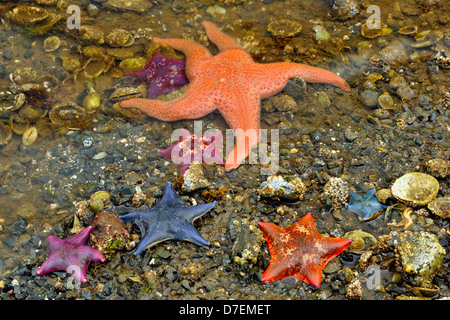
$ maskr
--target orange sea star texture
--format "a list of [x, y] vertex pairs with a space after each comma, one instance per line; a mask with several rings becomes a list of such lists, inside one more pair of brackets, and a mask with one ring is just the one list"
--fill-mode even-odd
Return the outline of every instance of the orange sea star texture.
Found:
[[137, 108], [152, 117], [165, 121], [175, 121], [183, 119], [198, 119], [218, 109], [230, 127], [235, 130], [236, 145], [234, 149], [227, 157], [225, 168], [226, 172], [237, 168], [250, 153], [251, 149], [259, 143], [260, 106], [260, 100], [280, 92], [291, 77], [301, 77], [307, 82], [332, 84], [349, 93], [350, 88], [344, 79], [326, 70], [297, 63], [282, 62], [261, 64], [255, 63], [249, 53], [243, 50], [235, 40], [220, 31], [213, 23], [205, 21], [203, 23], [208, 38], [219, 48], [219, 53], [213, 56], [207, 48], [200, 44], [185, 39], [167, 39], [153, 38], [154, 42], [164, 44], [182, 52], [186, 55], [186, 73], [190, 82], [186, 91], [181, 97], [167, 102], [158, 100], [140, 99], [130, 99], [120, 103], [123, 108]]
[[268, 244], [269, 251], [271, 256], [270, 262], [261, 279], [263, 283], [281, 279], [292, 276], [307, 283], [316, 288], [320, 286], [321, 282], [321, 271], [326, 264], [338, 255], [351, 244], [351, 240], [341, 238], [325, 237], [319, 234], [315, 226], [311, 213], [308, 213], [297, 222], [287, 228], [283, 228], [267, 222], [260, 222], [258, 223]]

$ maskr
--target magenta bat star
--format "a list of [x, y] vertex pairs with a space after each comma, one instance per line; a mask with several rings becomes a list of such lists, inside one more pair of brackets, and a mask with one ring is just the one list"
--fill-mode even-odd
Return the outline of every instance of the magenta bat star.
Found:
[[167, 159], [171, 159], [174, 163], [179, 164], [181, 173], [182, 175], [189, 168], [192, 161], [196, 161], [200, 163], [209, 164], [224, 164], [224, 160], [222, 156], [223, 152], [222, 139], [222, 132], [219, 130], [212, 135], [200, 135], [192, 134], [186, 129], [180, 129], [179, 134], [179, 141], [166, 149], [157, 151]]
[[52, 235], [47, 238], [47, 250], [48, 258], [37, 270], [37, 275], [43, 275], [56, 270], [63, 270], [67, 272], [80, 282], [86, 282], [86, 274], [90, 261], [99, 262], [103, 262], [105, 259], [99, 251], [86, 245], [92, 228], [90, 225], [73, 236], [64, 239], [60, 239]]
[[161, 55], [158, 50], [156, 54], [152, 56], [144, 67], [144, 68], [138, 71], [126, 73], [127, 76], [133, 76], [140, 80], [145, 82], [149, 85], [147, 99], [153, 99], [162, 94], [166, 94], [176, 90], [188, 83], [188, 82], [185, 72], [185, 60]]

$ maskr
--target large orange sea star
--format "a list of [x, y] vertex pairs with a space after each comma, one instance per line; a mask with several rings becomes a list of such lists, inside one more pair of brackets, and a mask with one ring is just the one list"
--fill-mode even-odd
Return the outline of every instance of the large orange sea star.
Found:
[[243, 50], [235, 40], [220, 31], [212, 22], [203, 21], [203, 25], [209, 38], [218, 48], [220, 52], [215, 56], [203, 45], [183, 39], [167, 39], [153, 38], [154, 42], [164, 44], [182, 52], [186, 55], [186, 73], [190, 82], [186, 91], [181, 97], [168, 102], [164, 101], [145, 99], [130, 99], [120, 103], [123, 108], [137, 108], [152, 117], [165, 121], [174, 121], [184, 119], [198, 119], [218, 109], [230, 127], [235, 130], [236, 144], [234, 149], [227, 157], [225, 169], [227, 171], [237, 168], [246, 157], [250, 154], [251, 148], [258, 144], [259, 140], [260, 110], [260, 100], [273, 95], [282, 90], [289, 78], [294, 77], [301, 77], [307, 82], [332, 84], [349, 93], [350, 88], [344, 79], [326, 70], [297, 63], [284, 62], [260, 64], [254, 62], [250, 54]]

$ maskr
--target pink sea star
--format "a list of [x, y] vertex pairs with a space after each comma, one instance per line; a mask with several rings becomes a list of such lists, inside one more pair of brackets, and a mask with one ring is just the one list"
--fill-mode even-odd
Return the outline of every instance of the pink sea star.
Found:
[[47, 240], [47, 250], [48, 258], [37, 270], [37, 275], [44, 275], [50, 272], [58, 270], [63, 270], [73, 275], [74, 278], [81, 282], [86, 282], [86, 274], [90, 261], [99, 262], [103, 262], [105, 259], [99, 251], [86, 245], [92, 228], [90, 225], [73, 236], [64, 239], [60, 239], [54, 236], [50, 235]]
[[171, 159], [174, 163], [179, 164], [181, 173], [182, 175], [189, 167], [192, 161], [196, 161], [207, 164], [224, 164], [224, 161], [222, 157], [222, 132], [218, 131], [212, 135], [201, 135], [192, 134], [186, 129], [180, 129], [179, 134], [179, 141], [166, 149], [157, 151], [167, 159]]

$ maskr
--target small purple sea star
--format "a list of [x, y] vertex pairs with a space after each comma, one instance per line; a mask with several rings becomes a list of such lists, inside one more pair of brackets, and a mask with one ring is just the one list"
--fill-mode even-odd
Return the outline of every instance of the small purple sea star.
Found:
[[152, 56], [144, 67], [144, 68], [138, 71], [126, 73], [127, 76], [133, 76], [140, 80], [145, 82], [149, 85], [147, 99], [153, 99], [162, 94], [166, 94], [176, 90], [188, 83], [185, 72], [185, 60], [171, 57], [166, 57], [160, 54], [160, 50], [158, 50], [155, 55]]
[[73, 236], [64, 239], [60, 239], [54, 236], [50, 235], [47, 240], [47, 250], [48, 258], [37, 270], [37, 275], [43, 275], [56, 270], [63, 270], [73, 275], [74, 278], [81, 282], [86, 282], [86, 274], [90, 261], [99, 262], [103, 262], [105, 259], [99, 251], [86, 245], [92, 228], [90, 225]]
[[171, 159], [174, 163], [179, 164], [181, 173], [182, 175], [189, 168], [192, 161], [198, 161], [199, 163], [210, 164], [216, 163], [217, 164], [224, 164], [224, 160], [222, 157], [222, 152], [223, 148], [222, 143], [222, 132], [219, 130], [212, 135], [204, 135], [200, 136], [195, 134], [191, 134], [187, 129], [180, 129], [179, 134], [179, 141], [166, 149], [157, 151], [167, 159]]

